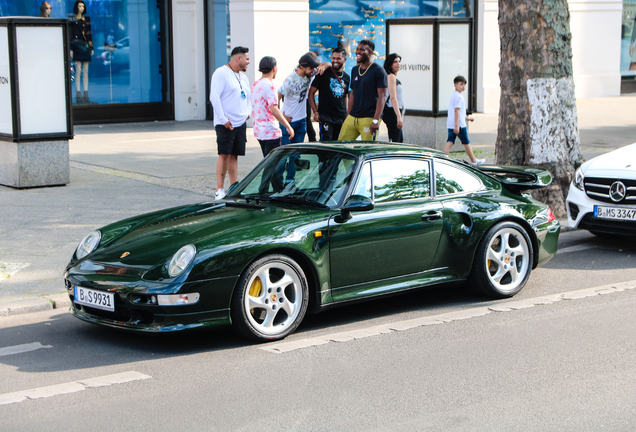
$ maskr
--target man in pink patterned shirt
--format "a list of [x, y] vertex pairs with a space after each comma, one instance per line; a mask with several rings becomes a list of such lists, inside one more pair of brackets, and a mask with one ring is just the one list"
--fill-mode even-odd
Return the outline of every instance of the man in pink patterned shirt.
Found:
[[276, 76], [277, 70], [277, 64], [275, 59], [269, 56], [265, 56], [260, 60], [259, 67], [262, 77], [253, 84], [251, 90], [251, 95], [253, 128], [254, 134], [259, 142], [264, 156], [281, 144], [281, 140], [282, 132], [276, 120], [284, 126], [291, 137], [294, 137], [294, 131], [280, 110], [278, 105], [277, 90], [273, 82]]

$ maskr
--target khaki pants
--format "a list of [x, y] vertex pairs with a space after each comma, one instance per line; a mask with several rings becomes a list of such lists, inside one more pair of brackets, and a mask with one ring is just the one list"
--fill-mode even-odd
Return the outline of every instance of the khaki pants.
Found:
[[345, 120], [342, 126], [338, 139], [340, 141], [354, 141], [360, 136], [363, 141], [373, 141], [374, 139], [370, 129], [373, 119], [374, 118], [356, 118], [349, 115]]

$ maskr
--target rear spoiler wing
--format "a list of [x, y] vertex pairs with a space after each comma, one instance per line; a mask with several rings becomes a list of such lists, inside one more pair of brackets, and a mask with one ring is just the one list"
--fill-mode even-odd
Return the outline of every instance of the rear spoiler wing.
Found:
[[500, 165], [479, 165], [475, 167], [484, 173], [489, 175], [495, 178], [506, 186], [506, 188], [514, 192], [520, 192], [524, 190], [535, 189], [546, 187], [552, 183], [552, 175], [545, 169], [526, 166]]

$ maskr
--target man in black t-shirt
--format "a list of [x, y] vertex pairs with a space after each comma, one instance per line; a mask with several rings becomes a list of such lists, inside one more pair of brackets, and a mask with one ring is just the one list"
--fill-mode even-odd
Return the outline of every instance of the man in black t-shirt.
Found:
[[[315, 76], [309, 91], [309, 102], [314, 113], [314, 120], [320, 123], [320, 141], [324, 142], [337, 140], [343, 123], [347, 115], [347, 100], [350, 77], [344, 70], [344, 64], [346, 60], [346, 52], [343, 47], [338, 47], [332, 50], [331, 61], [331, 68], [327, 69], [323, 74]], [[316, 108], [315, 97], [316, 91], [318, 90], [319, 104]]]
[[344, 122], [338, 140], [351, 141], [356, 140], [360, 135], [362, 140], [368, 141], [375, 140], [384, 106], [388, 84], [387, 74], [384, 68], [374, 63], [372, 58], [375, 46], [371, 40], [362, 40], [356, 50], [356, 58], [358, 65], [352, 69], [350, 85], [351, 89], [348, 102], [348, 115]]

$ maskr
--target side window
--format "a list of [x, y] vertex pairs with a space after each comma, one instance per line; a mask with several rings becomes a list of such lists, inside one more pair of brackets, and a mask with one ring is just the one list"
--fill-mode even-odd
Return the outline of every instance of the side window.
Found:
[[372, 164], [373, 186], [374, 198], [376, 203], [416, 198], [421, 198], [430, 196], [430, 175], [429, 162], [424, 160], [412, 159], [405, 159], [389, 159], [373, 161]]
[[353, 194], [367, 197], [372, 199], [371, 180], [371, 172], [370, 163], [365, 163], [360, 172], [360, 176]]
[[460, 168], [436, 161], [435, 168], [436, 194], [441, 195], [454, 194], [454, 193], [475, 191], [481, 189], [482, 185], [481, 181], [475, 176]]

